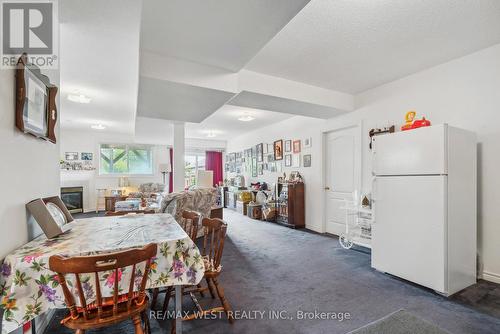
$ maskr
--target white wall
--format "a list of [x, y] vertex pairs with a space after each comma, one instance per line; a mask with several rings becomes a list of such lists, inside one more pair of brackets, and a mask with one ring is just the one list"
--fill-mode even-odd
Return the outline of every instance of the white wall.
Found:
[[[2, 70], [0, 72], [0, 140], [2, 148], [2, 156], [0, 166], [0, 183], [2, 187], [2, 195], [0, 195], [0, 252], [0, 259], [4, 258], [7, 254], [25, 243], [33, 237], [41, 233], [41, 231], [33, 220], [29, 218], [25, 207], [26, 203], [36, 198], [59, 195], [59, 146], [58, 125], [56, 131], [58, 143], [54, 144], [22, 133], [15, 126], [15, 75], [14, 70]], [[41, 71], [45, 74], [48, 74], [52, 83], [59, 85], [59, 71]]]
[[[129, 135], [100, 132], [97, 130], [91, 131], [61, 130], [61, 142], [60, 151], [57, 158], [64, 159], [65, 152], [92, 152], [94, 156], [93, 164], [96, 169], [95, 171], [61, 171], [61, 186], [84, 186], [84, 211], [93, 211], [96, 207], [96, 189], [117, 189], [119, 177], [115, 176], [99, 176], [99, 145], [102, 143], [134, 143], [134, 137]], [[151, 176], [130, 176], [130, 181], [131, 185], [136, 187], [142, 183], [153, 182], [163, 183], [162, 174], [158, 172], [158, 167], [160, 163], [169, 163], [169, 153], [166, 145], [155, 145], [153, 148], [153, 154], [154, 174]]]
[[406, 110], [416, 110], [419, 117], [425, 116], [435, 124], [444, 123], [473, 131], [478, 135], [478, 242], [480, 262], [484, 267], [484, 278], [500, 282], [500, 208], [499, 204], [500, 174], [498, 170], [500, 162], [500, 44], [467, 56], [418, 73], [368, 91], [356, 96], [357, 108], [355, 112], [329, 120], [327, 128], [333, 128], [363, 121], [363, 131], [365, 135], [363, 142], [363, 190], [370, 190], [371, 170], [368, 134], [369, 129], [393, 123], [401, 126]]
[[[283, 175], [284, 171], [288, 176], [291, 171], [298, 170], [304, 178], [305, 184], [306, 212], [306, 227], [316, 231], [322, 231], [322, 208], [321, 204], [322, 198], [322, 185], [321, 142], [321, 134], [320, 129], [325, 120], [321, 120], [300, 116], [296, 116], [289, 119], [262, 128], [232, 139], [228, 142], [227, 153], [242, 151], [260, 143], [266, 143], [271, 144], [276, 140], [302, 140], [309, 137], [312, 137], [312, 148], [302, 148], [301, 155], [301, 168], [284, 167], [284, 160], [282, 160], [283, 172], [272, 173], [268, 171], [264, 171], [264, 175], [260, 175], [254, 178], [249, 173], [244, 173], [247, 186], [252, 182], [262, 181], [267, 182], [270, 186], [277, 182], [277, 178]], [[302, 154], [312, 154], [312, 162], [311, 167], [303, 168]]]

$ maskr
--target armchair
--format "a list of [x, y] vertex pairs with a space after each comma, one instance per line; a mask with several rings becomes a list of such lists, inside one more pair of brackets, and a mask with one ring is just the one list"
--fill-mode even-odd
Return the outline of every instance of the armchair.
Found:
[[[167, 194], [163, 199], [161, 203], [160, 212], [165, 213], [169, 213], [173, 215], [177, 221], [181, 221], [183, 211], [195, 211], [199, 213], [202, 218], [209, 218], [213, 206], [215, 206], [217, 198], [217, 189], [213, 188], [201, 188], [187, 191]], [[198, 233], [198, 237], [204, 234], [201, 228]]]

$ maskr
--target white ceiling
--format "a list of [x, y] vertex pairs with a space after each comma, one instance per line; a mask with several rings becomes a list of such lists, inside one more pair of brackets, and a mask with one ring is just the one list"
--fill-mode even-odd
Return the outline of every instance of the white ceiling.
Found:
[[292, 114], [317, 118], [328, 119], [339, 115], [345, 112], [330, 107], [299, 101], [291, 99], [274, 96], [252, 92], [246, 91], [242, 91], [229, 101], [228, 104], [235, 106], [250, 108], [256, 108], [262, 110], [271, 110], [288, 114]]
[[229, 92], [213, 89], [195, 86], [164, 80], [142, 77], [140, 79], [137, 113], [139, 116], [170, 120], [174, 120], [190, 122], [200, 122], [210, 115], [226, 103], [234, 94]]
[[412, 1], [390, 0], [379, 1], [367, 0], [312, 0], [291, 22], [270, 41], [245, 68], [250, 70], [349, 93], [358, 93], [416, 72], [465, 55], [500, 42], [500, 1], [496, 0], [426, 0]]
[[[252, 109], [229, 105], [225, 105], [211, 115], [201, 123], [186, 123], [186, 137], [193, 138], [200, 138], [207, 139], [208, 132], [213, 132], [217, 136], [210, 139], [225, 140], [229, 140], [244, 133], [264, 127], [284, 120], [294, 116], [293, 115], [263, 110]], [[256, 118], [248, 122], [239, 121], [238, 118], [247, 114]]]
[[[130, 133], [150, 141], [165, 137], [166, 126], [173, 120], [187, 121], [186, 130], [186, 137], [206, 139], [207, 130], [216, 133], [215, 140], [226, 140], [268, 124], [272, 124], [308, 110], [323, 118], [335, 117], [339, 111], [322, 103], [314, 104], [304, 97], [324, 97], [321, 101], [338, 95], [338, 91], [354, 94], [495, 44], [500, 43], [500, 0], [422, 0], [416, 1], [382, 0], [291, 0], [65, 0], [60, 2], [61, 14], [61, 123], [63, 128], [89, 128], [91, 124], [101, 123], [108, 127], [106, 131]], [[161, 59], [176, 59], [179, 64], [189, 61], [200, 66], [176, 66], [176, 71], [168, 71], [174, 62], [163, 64], [170, 77], [154, 78], [147, 74], [139, 75], [139, 53], [157, 54], [161, 66]], [[78, 90], [91, 98], [91, 104], [77, 104], [67, 100], [67, 95]], [[243, 110], [255, 115], [257, 120], [246, 123], [236, 120]], [[240, 76], [242, 72], [266, 74], [266, 80], [253, 80], [257, 75]], [[293, 80], [284, 85], [277, 77]], [[208, 85], [222, 82], [224, 87]], [[190, 79], [186, 83], [176, 77]]]
[[[246, 108], [228, 105], [225, 105], [200, 123], [185, 123], [185, 132], [186, 138], [191, 138], [202, 139], [207, 142], [216, 141], [225, 141], [247, 132], [258, 129], [264, 126], [271, 125], [294, 116], [293, 115], [276, 112]], [[146, 117], [137, 117], [135, 136], [137, 140], [143, 143], [172, 143], [172, 129], [173, 121], [162, 119], [157, 119]], [[244, 115], [249, 115], [256, 118], [252, 121], [244, 122], [238, 120], [238, 118]], [[207, 137], [207, 133], [214, 133], [216, 136], [212, 138]]]
[[[90, 125], [99, 123], [105, 125], [110, 131], [128, 133], [133, 133], [137, 100], [139, 65], [139, 36], [141, 3], [135, 0], [65, 0], [59, 2], [61, 20], [60, 39], [60, 78], [61, 76], [60, 107], [61, 123], [64, 128], [90, 129]], [[77, 91], [93, 99], [90, 104], [81, 104], [69, 101], [66, 96]]]
[[307, 4], [309, 0], [183, 0], [145, 0], [143, 5], [141, 43], [141, 49], [164, 55], [171, 56], [235, 71], [239, 70], [281, 29]]

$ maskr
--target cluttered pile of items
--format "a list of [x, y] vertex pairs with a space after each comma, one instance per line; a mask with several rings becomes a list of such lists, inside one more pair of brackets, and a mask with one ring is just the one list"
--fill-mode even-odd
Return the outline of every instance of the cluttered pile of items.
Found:
[[248, 187], [245, 186], [244, 177], [239, 175], [224, 182], [224, 207], [234, 210], [253, 219], [275, 222], [293, 228], [301, 228], [305, 226], [305, 222], [304, 207], [305, 203], [304, 186], [304, 181], [299, 172], [292, 172], [287, 176], [285, 172], [282, 177], [279, 177], [276, 183], [271, 186], [264, 182], [253, 183]]

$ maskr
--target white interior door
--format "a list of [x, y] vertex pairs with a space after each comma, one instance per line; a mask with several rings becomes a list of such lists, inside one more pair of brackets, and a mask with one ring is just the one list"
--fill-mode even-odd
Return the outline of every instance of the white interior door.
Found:
[[353, 191], [360, 189], [361, 171], [361, 152], [360, 133], [359, 126], [356, 126], [331, 132], [326, 134], [326, 140], [325, 189], [325, 231], [336, 235], [345, 232], [345, 210], [341, 209], [344, 205], [344, 199], [351, 200]]

